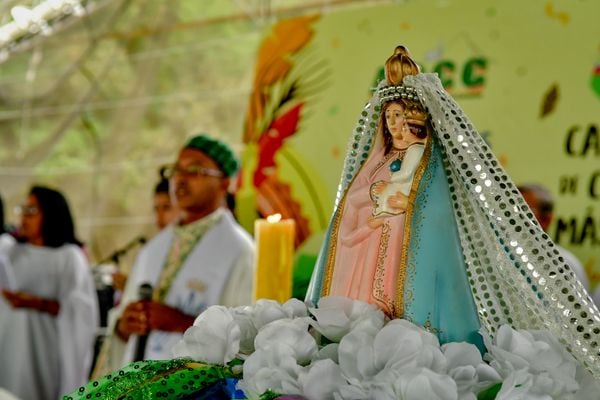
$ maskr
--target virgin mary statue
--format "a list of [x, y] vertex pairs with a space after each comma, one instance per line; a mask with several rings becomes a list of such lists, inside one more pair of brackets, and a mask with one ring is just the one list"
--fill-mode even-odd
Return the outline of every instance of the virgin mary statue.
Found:
[[[438, 335], [440, 342], [468, 341], [485, 351], [480, 332], [484, 331], [493, 337], [501, 325], [508, 324], [517, 329], [542, 329], [551, 331], [581, 363], [600, 378], [600, 313], [549, 237], [542, 230], [519, 192], [466, 115], [443, 88], [436, 74], [421, 73], [405, 48], [399, 45], [386, 63], [386, 76], [364, 108], [351, 138], [332, 216], [306, 298], [315, 305], [321, 296], [336, 295], [354, 298], [378, 305], [391, 318], [405, 318]], [[389, 197], [387, 204], [394, 212], [378, 216], [376, 200], [395, 172], [406, 167], [412, 180], [408, 193], [397, 192]], [[415, 136], [422, 138], [420, 157], [409, 157]]]

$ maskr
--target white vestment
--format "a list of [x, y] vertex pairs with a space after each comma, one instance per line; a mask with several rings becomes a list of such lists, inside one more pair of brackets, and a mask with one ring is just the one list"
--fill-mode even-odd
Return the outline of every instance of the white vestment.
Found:
[[[252, 299], [254, 252], [254, 245], [250, 236], [236, 222], [231, 214], [222, 208], [215, 212], [221, 214], [219, 219], [200, 239], [190, 252], [177, 273], [163, 302], [190, 316], [197, 316], [209, 306], [217, 304], [228, 306], [237, 306], [251, 303]], [[111, 313], [109, 331], [114, 330], [114, 325], [127, 304], [138, 299], [138, 287], [144, 283], [150, 283], [153, 288], [157, 288], [160, 275], [165, 265], [174, 236], [174, 226], [168, 225], [139, 252], [126, 286], [122, 300], [118, 308]], [[148, 336], [144, 359], [173, 359], [172, 348], [182, 337], [181, 333], [174, 332], [152, 331]], [[129, 339], [120, 367], [133, 361], [137, 339], [133, 334]], [[114, 334], [110, 339], [112, 348], [108, 369], [115, 369], [115, 352], [118, 347], [119, 338]]]
[[14, 309], [4, 297], [0, 295], [0, 387], [4, 388], [23, 399], [54, 400], [87, 382], [98, 324], [98, 307], [97, 296], [90, 268], [85, 256], [78, 246], [68, 244], [58, 248], [43, 247], [14, 243], [12, 247], [5, 249], [4, 268], [11, 270], [16, 289], [42, 298], [59, 301], [60, 308], [57, 316], [27, 308]]

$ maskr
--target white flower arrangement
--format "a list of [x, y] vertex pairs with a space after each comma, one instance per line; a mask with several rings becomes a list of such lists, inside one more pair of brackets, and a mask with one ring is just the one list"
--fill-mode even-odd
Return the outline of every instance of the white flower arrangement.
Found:
[[[376, 306], [352, 299], [331, 296], [321, 298], [317, 308], [310, 308], [294, 298], [282, 305], [272, 300], [259, 300], [255, 305], [233, 308], [213, 306], [200, 315], [173, 351], [176, 357], [187, 357], [213, 364], [224, 365], [236, 358], [243, 360], [243, 378], [237, 385], [250, 398], [259, 398], [267, 392], [300, 396], [307, 399], [332, 399], [475, 400], [483, 398], [501, 400], [538, 399], [568, 399], [579, 400], [597, 398], [599, 385], [548, 332], [515, 330], [503, 325], [493, 340], [482, 331], [488, 352], [484, 360], [476, 346], [466, 343], [448, 343], [441, 346], [436, 336], [404, 319], [388, 320]], [[482, 395], [485, 390], [492, 394]]]

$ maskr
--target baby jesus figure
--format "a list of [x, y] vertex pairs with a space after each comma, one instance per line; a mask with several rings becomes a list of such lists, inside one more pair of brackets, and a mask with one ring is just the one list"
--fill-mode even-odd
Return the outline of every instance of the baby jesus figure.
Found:
[[[370, 193], [375, 206], [372, 214], [374, 218], [397, 215], [405, 212], [415, 173], [423, 155], [427, 138], [427, 129], [424, 121], [420, 117], [419, 112], [408, 104], [403, 105], [397, 104], [404, 114], [400, 121], [400, 129], [401, 139], [407, 146], [403, 149], [398, 149], [398, 158], [389, 165], [391, 176], [390, 181], [381, 180], [372, 184]], [[388, 129], [394, 135], [394, 122], [386, 109], [386, 117]], [[394, 106], [387, 108], [393, 113]]]

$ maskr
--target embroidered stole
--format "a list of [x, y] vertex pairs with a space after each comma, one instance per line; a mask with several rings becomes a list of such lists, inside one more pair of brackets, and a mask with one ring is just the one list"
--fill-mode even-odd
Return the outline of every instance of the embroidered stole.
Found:
[[222, 213], [217, 210], [208, 216], [191, 224], [174, 227], [174, 238], [165, 263], [165, 267], [161, 271], [157, 286], [153, 294], [153, 300], [160, 302], [164, 302], [166, 296], [183, 264], [194, 247], [200, 240], [205, 233], [221, 219]]

